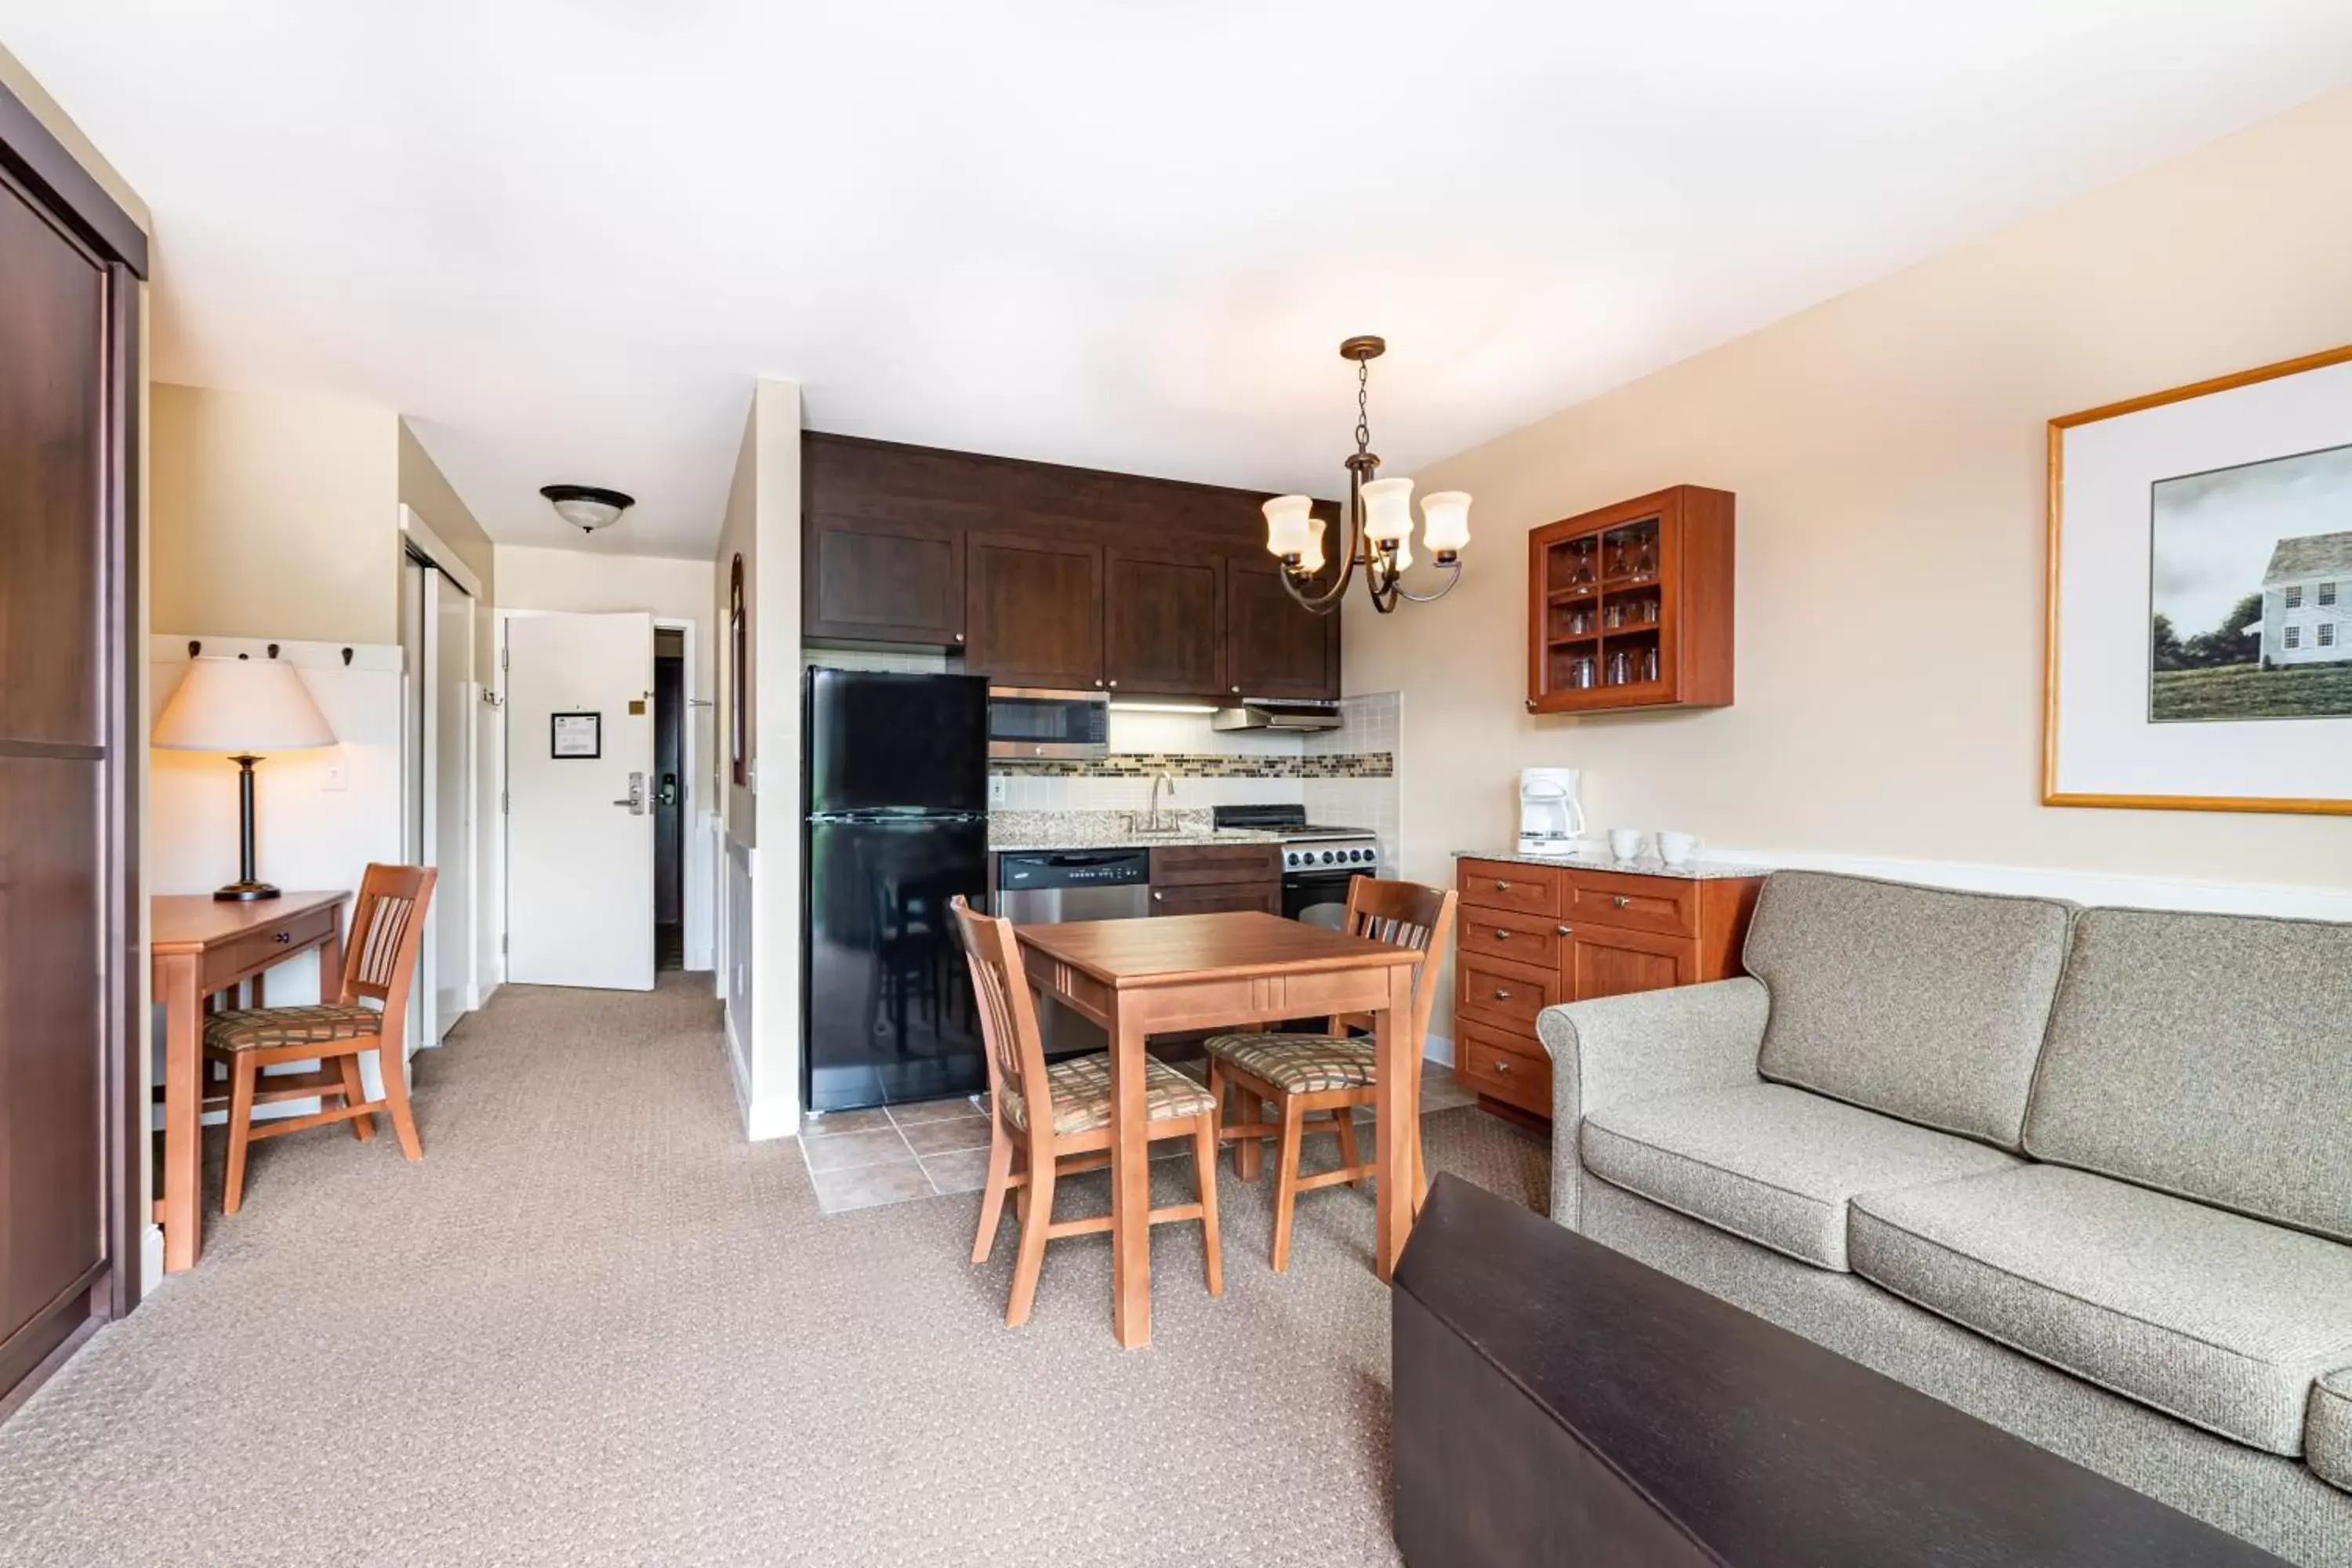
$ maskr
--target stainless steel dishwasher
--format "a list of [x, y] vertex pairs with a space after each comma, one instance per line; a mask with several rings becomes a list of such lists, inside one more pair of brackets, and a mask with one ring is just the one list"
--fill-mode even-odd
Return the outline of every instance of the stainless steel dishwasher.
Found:
[[[996, 914], [1022, 924], [1147, 917], [1150, 913], [1149, 851], [1143, 847], [1001, 853], [998, 858]], [[1039, 1021], [1045, 1051], [1050, 1058], [1108, 1048], [1108, 1039], [1101, 1026], [1056, 1004], [1042, 1007]]]

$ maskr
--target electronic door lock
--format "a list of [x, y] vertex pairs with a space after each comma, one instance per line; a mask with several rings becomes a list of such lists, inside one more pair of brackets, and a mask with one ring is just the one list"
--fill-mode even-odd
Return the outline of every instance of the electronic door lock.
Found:
[[646, 773], [634, 770], [629, 775], [628, 794], [625, 798], [614, 800], [613, 805], [628, 808], [632, 816], [644, 816], [646, 809]]

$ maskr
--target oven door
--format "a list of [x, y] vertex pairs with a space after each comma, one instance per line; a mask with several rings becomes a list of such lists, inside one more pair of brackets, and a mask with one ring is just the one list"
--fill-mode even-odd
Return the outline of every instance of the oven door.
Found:
[[1288, 918], [1333, 930], [1343, 928], [1349, 886], [1356, 876], [1369, 874], [1365, 868], [1320, 868], [1311, 870], [1286, 871], [1282, 880], [1283, 913]]
[[992, 688], [989, 699], [989, 755], [1001, 758], [1066, 759], [1099, 758], [1108, 754], [1108, 699], [1104, 694], [1031, 689]]

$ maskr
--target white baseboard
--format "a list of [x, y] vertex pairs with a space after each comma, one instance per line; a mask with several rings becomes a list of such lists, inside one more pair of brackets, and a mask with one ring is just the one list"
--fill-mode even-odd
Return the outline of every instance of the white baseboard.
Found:
[[1424, 1059], [1449, 1067], [1453, 1066], [1454, 1059], [1454, 1047], [1452, 1038], [1431, 1032], [1424, 1035]]
[[1706, 858], [1776, 868], [1813, 869], [1977, 891], [2058, 898], [2087, 905], [2272, 916], [2352, 922], [2352, 889], [2207, 882], [2088, 871], [1969, 863], [1899, 859], [1797, 851], [1754, 850], [1710, 847]]

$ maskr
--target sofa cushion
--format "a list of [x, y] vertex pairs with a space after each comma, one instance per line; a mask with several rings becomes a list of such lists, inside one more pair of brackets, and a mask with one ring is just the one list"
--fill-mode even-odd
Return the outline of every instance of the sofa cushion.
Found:
[[2331, 1373], [2317, 1384], [2312, 1392], [2306, 1438], [2306, 1458], [2313, 1471], [2335, 1485], [2352, 1491], [2352, 1367]]
[[2250, 1446], [2289, 1456], [2303, 1452], [2308, 1395], [2320, 1374], [2352, 1363], [2352, 1247], [2076, 1170], [2028, 1166], [1927, 1187], [1862, 1194], [1853, 1205], [1849, 1241], [1853, 1271], [1950, 1320], [2102, 1386]]
[[2018, 1148], [2032, 1075], [2064, 955], [2073, 906], [2055, 900], [1972, 894], [1811, 872], [1782, 871], [1768, 879], [1745, 943], [1745, 965], [1769, 988], [1770, 1016], [1758, 1061], [1760, 1076], [2011, 1150]]
[[2025, 1147], [2033, 1154], [2352, 1242], [2352, 924], [2105, 909], [2087, 911], [2080, 920], [2026, 1122]]
[[1583, 1164], [1593, 1174], [1654, 1202], [1823, 1268], [1847, 1271], [1847, 1205], [1855, 1194], [2016, 1167], [2021, 1162], [1979, 1144], [1783, 1086], [1754, 1084], [1620, 1103], [1586, 1116], [1579, 1138]]

